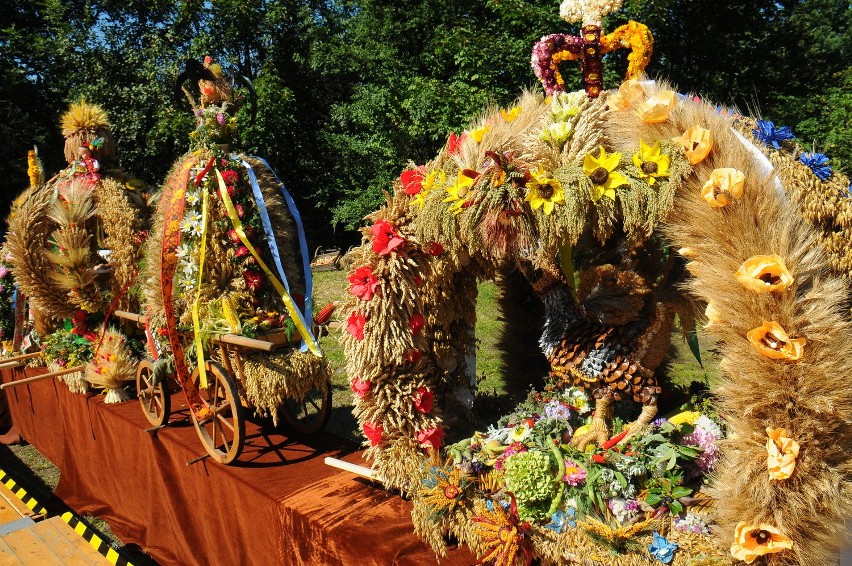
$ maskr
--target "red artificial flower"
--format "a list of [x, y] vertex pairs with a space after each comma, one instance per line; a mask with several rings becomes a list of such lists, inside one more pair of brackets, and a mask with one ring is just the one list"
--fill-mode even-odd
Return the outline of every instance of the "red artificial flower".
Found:
[[260, 274], [254, 271], [247, 270], [243, 272], [243, 277], [246, 283], [247, 287], [250, 291], [256, 291], [261, 287], [262, 283], [262, 278]]
[[436, 242], [431, 242], [427, 247], [426, 251], [429, 255], [436, 256], [441, 255], [444, 251], [444, 247], [440, 243]]
[[380, 294], [380, 280], [374, 276], [372, 269], [368, 266], [363, 266], [358, 268], [350, 275], [347, 278], [351, 284], [349, 292], [364, 301], [369, 301], [375, 296]]
[[235, 189], [234, 185], [227, 185], [226, 188], [227, 191], [229, 196], [232, 197], [233, 197], [235, 193]]
[[423, 352], [417, 349], [413, 349], [406, 352], [405, 358], [408, 362], [412, 364], [416, 364], [423, 356]]
[[238, 173], [234, 170], [229, 169], [229, 170], [222, 171], [222, 178], [226, 185], [234, 185], [239, 177]]
[[357, 312], [353, 312], [348, 319], [346, 329], [348, 333], [358, 340], [363, 340], [364, 336], [364, 327], [366, 320], [366, 316]]
[[399, 179], [407, 195], [414, 196], [421, 192], [422, 188], [422, 183], [425, 177], [425, 170], [424, 166], [419, 166], [414, 169], [408, 169], [402, 172]]
[[235, 202], [234, 207], [235, 209], [238, 217], [241, 218], [244, 216], [244, 210], [241, 204]]
[[228, 236], [231, 241], [236, 244], [239, 244], [241, 241], [239, 236], [235, 229], [231, 228], [228, 232]]
[[235, 253], [236, 257], [244, 257], [250, 254], [250, 253], [249, 249], [245, 246], [241, 245], [237, 248]]
[[374, 238], [372, 243], [373, 251], [379, 255], [385, 256], [402, 244], [405, 240], [396, 232], [394, 226], [385, 220], [381, 219], [376, 222], [371, 229]]
[[425, 387], [420, 387], [414, 394], [412, 399], [415, 407], [418, 412], [425, 414], [430, 413], [433, 407], [434, 397], [433, 391]]
[[371, 381], [363, 381], [360, 377], [356, 377], [351, 383], [351, 387], [353, 391], [359, 399], [362, 399], [368, 395], [371, 389]]
[[384, 431], [383, 427], [380, 423], [366, 422], [361, 425], [365, 436], [369, 439], [371, 446], [375, 446], [381, 443]]
[[418, 313], [414, 313], [411, 317], [409, 321], [409, 328], [411, 332], [415, 335], [419, 333], [425, 325], [425, 320], [422, 314]]
[[417, 435], [417, 439], [421, 446], [430, 446], [436, 451], [440, 449], [444, 435], [444, 432], [440, 427], [421, 430]]
[[462, 133], [460, 136], [456, 136], [455, 132], [451, 132], [448, 139], [447, 144], [447, 155], [450, 156], [455, 154], [459, 149], [461, 144], [466, 138], [466, 133]]

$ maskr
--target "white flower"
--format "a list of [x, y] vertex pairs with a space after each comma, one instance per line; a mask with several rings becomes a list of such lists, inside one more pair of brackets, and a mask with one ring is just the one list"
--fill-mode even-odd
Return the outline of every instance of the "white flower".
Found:
[[573, 23], [582, 20], [583, 26], [592, 25], [601, 26], [603, 17], [608, 14], [617, 11], [621, 6], [623, 0], [564, 0], [560, 6], [560, 16], [569, 23]]
[[199, 203], [201, 199], [199, 192], [195, 191], [191, 191], [186, 193], [186, 203], [193, 207]]
[[714, 421], [705, 415], [702, 415], [697, 418], [695, 424], [696, 428], [700, 428], [712, 435], [717, 439], [721, 439], [723, 436], [721, 429]]
[[192, 252], [190, 245], [184, 242], [180, 244], [175, 253], [176, 257], [181, 258], [189, 257]]
[[183, 274], [185, 278], [190, 279], [198, 272], [198, 266], [195, 262], [193, 258], [188, 261], [181, 262], [181, 269]]
[[509, 439], [513, 442], [522, 442], [530, 436], [531, 431], [531, 427], [525, 424], [521, 423], [514, 427], [511, 432]]
[[195, 237], [200, 237], [203, 230], [202, 222], [203, 218], [201, 214], [191, 210], [184, 218], [181, 224], [181, 229], [183, 232]]

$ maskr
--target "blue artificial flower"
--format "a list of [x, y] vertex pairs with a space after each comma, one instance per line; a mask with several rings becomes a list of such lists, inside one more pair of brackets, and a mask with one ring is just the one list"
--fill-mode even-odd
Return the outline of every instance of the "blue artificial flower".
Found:
[[679, 546], [675, 543], [670, 542], [656, 531], [653, 531], [653, 542], [647, 547], [652, 558], [654, 558], [665, 564], [669, 564], [673, 560], [674, 552]]
[[799, 156], [799, 161], [809, 167], [812, 171], [820, 180], [825, 181], [832, 176], [833, 173], [831, 167], [827, 165], [829, 160], [829, 159], [825, 154], [819, 153], [810, 153], [804, 152]]
[[561, 510], [554, 513], [551, 517], [551, 522], [544, 526], [546, 528], [554, 531], [558, 534], [562, 533], [566, 525], [572, 528], [576, 527], [575, 517], [576, 519], [576, 508], [570, 507], [567, 512]]
[[757, 120], [758, 129], [752, 131], [758, 141], [767, 145], [771, 144], [776, 149], [780, 149], [779, 142], [792, 139], [796, 137], [788, 126], [776, 127], [772, 121]]

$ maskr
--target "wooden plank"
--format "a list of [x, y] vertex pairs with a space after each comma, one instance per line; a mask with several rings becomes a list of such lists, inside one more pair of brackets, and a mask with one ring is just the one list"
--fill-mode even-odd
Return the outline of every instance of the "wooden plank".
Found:
[[37, 524], [30, 529], [66, 564], [70, 566], [92, 566], [106, 563], [106, 559], [59, 517], [55, 517]]
[[63, 562], [50, 548], [46, 546], [42, 540], [28, 529], [16, 531], [0, 537], [17, 557], [25, 566], [63, 566]]
[[8, 545], [0, 537], [0, 566], [22, 566], [23, 564]]
[[[4, 484], [0, 482], [0, 501], [0, 505], [4, 505], [8, 503], [9, 506], [17, 512], [19, 516], [31, 516], [35, 513], [28, 507]], [[0, 513], [0, 523], [8, 521], [3, 519], [3, 515]]]
[[4, 499], [0, 499], [0, 525], [12, 522], [22, 518], [24, 515], [17, 510], [12, 504]]

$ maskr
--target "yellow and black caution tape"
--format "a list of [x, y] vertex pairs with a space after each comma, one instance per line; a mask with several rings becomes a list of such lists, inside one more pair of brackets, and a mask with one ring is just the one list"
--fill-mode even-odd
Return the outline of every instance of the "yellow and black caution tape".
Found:
[[111, 563], [116, 566], [133, 566], [128, 560], [111, 547], [109, 543], [100, 538], [91, 527], [70, 512], [64, 512], [62, 518], [72, 529], [85, 540]]
[[0, 481], [30, 509], [36, 514], [46, 514], [45, 508], [35, 500], [36, 499], [23, 488], [17, 485], [13, 479], [0, 468]]

